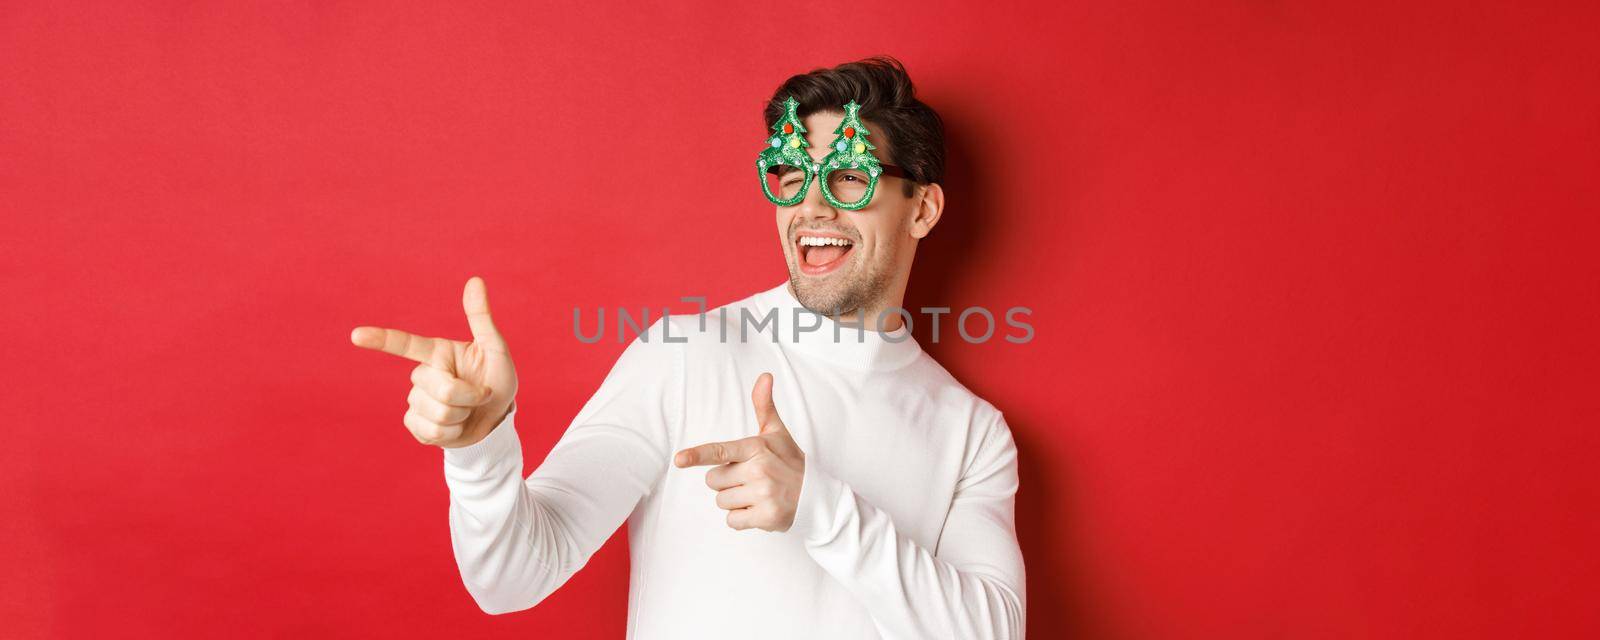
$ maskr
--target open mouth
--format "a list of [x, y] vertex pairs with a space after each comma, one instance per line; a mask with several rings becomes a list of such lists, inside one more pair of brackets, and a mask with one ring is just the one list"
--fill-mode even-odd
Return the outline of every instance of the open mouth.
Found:
[[799, 268], [805, 275], [820, 276], [833, 271], [845, 263], [853, 247], [853, 242], [848, 238], [834, 235], [804, 234], [797, 238], [797, 250], [799, 258]]

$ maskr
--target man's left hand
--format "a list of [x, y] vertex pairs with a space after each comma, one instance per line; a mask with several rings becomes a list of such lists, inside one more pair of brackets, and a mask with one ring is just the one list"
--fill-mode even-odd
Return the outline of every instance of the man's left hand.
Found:
[[728, 511], [727, 525], [737, 530], [756, 528], [771, 531], [786, 531], [793, 523], [804, 477], [805, 457], [790, 435], [778, 414], [772, 398], [773, 376], [764, 372], [756, 381], [752, 396], [760, 429], [758, 435], [738, 440], [705, 444], [677, 452], [673, 461], [678, 468], [709, 465], [718, 465], [706, 474], [706, 484], [717, 492], [715, 500], [718, 507]]

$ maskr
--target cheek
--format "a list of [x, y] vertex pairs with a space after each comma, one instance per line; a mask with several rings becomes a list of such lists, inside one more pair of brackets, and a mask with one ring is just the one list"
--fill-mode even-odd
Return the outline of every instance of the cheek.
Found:
[[858, 227], [863, 239], [863, 243], [875, 257], [879, 257], [893, 254], [902, 236], [909, 236], [909, 219], [898, 211], [883, 211], [880, 217], [873, 220], [871, 225], [862, 225]]
[[884, 262], [891, 261], [896, 251], [896, 244], [892, 237], [884, 236], [878, 238], [873, 245], [872, 258], [876, 261]]
[[780, 233], [786, 235], [792, 225], [796, 223], [796, 218], [798, 214], [797, 207], [791, 207], [787, 208], [776, 208], [775, 215], [775, 223], [777, 228]]

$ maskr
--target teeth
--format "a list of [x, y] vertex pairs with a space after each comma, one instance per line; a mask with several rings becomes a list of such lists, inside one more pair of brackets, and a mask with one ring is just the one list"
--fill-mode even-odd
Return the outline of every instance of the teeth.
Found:
[[832, 238], [813, 236], [802, 236], [800, 239], [800, 246], [851, 246], [851, 241], [840, 238]]

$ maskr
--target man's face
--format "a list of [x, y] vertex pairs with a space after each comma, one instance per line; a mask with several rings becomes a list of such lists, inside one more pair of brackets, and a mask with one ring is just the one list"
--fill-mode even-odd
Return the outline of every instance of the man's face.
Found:
[[[884, 301], [906, 278], [915, 246], [908, 224], [917, 207], [917, 190], [909, 198], [902, 193], [903, 178], [881, 175], [871, 203], [855, 211], [832, 208], [820, 193], [821, 176], [812, 184], [803, 201], [793, 206], [776, 208], [776, 219], [794, 293], [803, 306], [817, 313], [846, 315], [863, 310], [874, 312], [884, 307]], [[843, 113], [817, 112], [803, 119], [811, 156], [815, 162], [827, 156]], [[877, 132], [868, 139], [877, 147], [873, 153], [883, 162], [891, 158], [891, 141]], [[835, 180], [843, 179], [836, 171]]]

